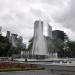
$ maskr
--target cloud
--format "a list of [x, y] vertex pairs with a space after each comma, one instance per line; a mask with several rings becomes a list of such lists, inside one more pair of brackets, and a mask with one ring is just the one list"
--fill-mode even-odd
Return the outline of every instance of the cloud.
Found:
[[[75, 33], [75, 25], [74, 27], [75, 21], [75, 14], [74, 16], [75, 10], [74, 12], [75, 8], [75, 0], [0, 0], [0, 24], [3, 28], [3, 31], [5, 31], [9, 30], [13, 33], [18, 33], [18, 34], [23, 36], [24, 40], [28, 40], [32, 37], [34, 32], [33, 33], [34, 28], [33, 30], [34, 22], [35, 20], [40, 18], [46, 22], [44, 27], [45, 31], [43, 32], [46, 33], [46, 25], [47, 27], [46, 23], [49, 22], [50, 22], [51, 26], [52, 24], [53, 29], [59, 29], [63, 30], [68, 34], [69, 32], [69, 35], [68, 35], [71, 39], [75, 40], [74, 37], [75, 35], [73, 34], [72, 33]], [[70, 35], [72, 34], [72, 36]]]

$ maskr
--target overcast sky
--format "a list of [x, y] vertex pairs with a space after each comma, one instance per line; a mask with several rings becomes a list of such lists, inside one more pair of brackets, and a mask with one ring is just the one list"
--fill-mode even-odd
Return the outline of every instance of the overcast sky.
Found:
[[75, 0], [0, 0], [0, 26], [2, 26], [4, 34], [7, 30], [8, 30], [12, 32], [13, 33], [17, 33], [22, 36], [23, 36], [24, 40], [25, 41], [29, 40], [33, 35], [33, 29], [34, 25], [33, 25], [35, 20], [39, 19], [40, 17], [44, 22], [44, 34], [47, 35], [46, 28], [47, 25], [46, 24], [47, 22], [50, 23], [51, 27], [52, 25], [53, 30], [58, 29], [65, 31], [65, 32], [69, 37], [70, 39], [75, 40]]

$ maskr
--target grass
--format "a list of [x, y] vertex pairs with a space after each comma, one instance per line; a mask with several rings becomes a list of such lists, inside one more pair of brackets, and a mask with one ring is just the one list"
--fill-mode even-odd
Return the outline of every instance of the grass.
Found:
[[0, 72], [5, 72], [18, 71], [23, 71], [36, 70], [44, 70], [44, 67], [38, 65], [32, 64], [26, 64], [14, 63], [0, 63]]
[[44, 68], [40, 68], [36, 69], [34, 68], [30, 69], [26, 69], [18, 68], [9, 68], [7, 69], [0, 69], [0, 72], [7, 72], [18, 71], [25, 71], [36, 70], [44, 70]]
[[42, 67], [40, 68], [10, 68], [4, 69], [0, 69], [0, 72], [6, 72], [19, 71], [23, 71], [36, 70], [44, 70], [44, 68]]

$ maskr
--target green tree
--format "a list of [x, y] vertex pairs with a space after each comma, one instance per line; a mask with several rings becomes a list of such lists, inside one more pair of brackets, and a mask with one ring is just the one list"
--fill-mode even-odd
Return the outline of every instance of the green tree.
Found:
[[11, 44], [6, 37], [0, 36], [0, 54], [1, 58], [3, 56], [8, 56], [8, 53], [11, 47]]
[[49, 53], [53, 53], [52, 54], [57, 52], [58, 53], [58, 57], [63, 57], [64, 51], [63, 47], [64, 49], [64, 41], [60, 40], [62, 39], [55, 40], [57, 39], [52, 39], [47, 42], [49, 42], [48, 45], [48, 49]]
[[32, 50], [33, 42], [34, 37], [33, 37], [29, 40], [29, 44], [27, 50], [31, 51]]
[[68, 41], [68, 43], [67, 43], [69, 47], [69, 49], [71, 52], [71, 57], [74, 57], [75, 59], [75, 41]]

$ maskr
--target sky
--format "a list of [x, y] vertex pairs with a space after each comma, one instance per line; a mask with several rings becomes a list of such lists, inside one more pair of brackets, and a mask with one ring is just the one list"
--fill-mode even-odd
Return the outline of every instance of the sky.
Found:
[[16, 33], [20, 36], [23, 36], [24, 41], [28, 41], [31, 37], [32, 38], [34, 31], [34, 23], [35, 21], [40, 19], [44, 21], [44, 35], [47, 35], [47, 23], [49, 23], [52, 27], [53, 30], [62, 30], [68, 35], [69, 39], [74, 40], [75, 40], [75, 0], [0, 0], [0, 26], [2, 26], [2, 31], [4, 36], [6, 34], [4, 33], [8, 30], [12, 32], [10, 33]]

